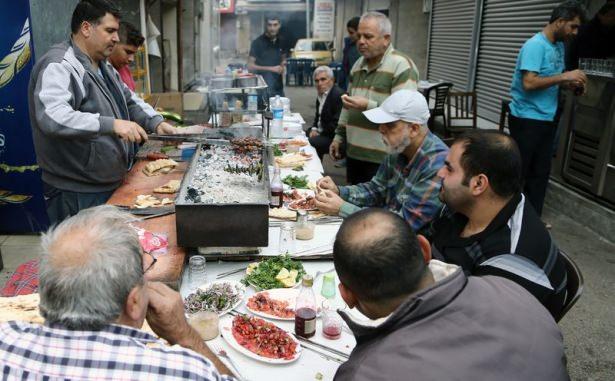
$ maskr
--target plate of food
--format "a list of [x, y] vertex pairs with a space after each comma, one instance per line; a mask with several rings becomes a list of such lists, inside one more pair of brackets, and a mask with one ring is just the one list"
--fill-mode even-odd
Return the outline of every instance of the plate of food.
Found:
[[284, 154], [281, 156], [275, 157], [275, 163], [281, 168], [294, 168], [303, 165], [306, 161], [311, 160], [312, 156], [313, 155], [302, 151], [296, 153]]
[[290, 202], [288, 205], [289, 210], [296, 211], [303, 210], [308, 211], [312, 211], [317, 210], [316, 206], [315, 205], [315, 197], [312, 195], [301, 199]]
[[304, 267], [300, 261], [293, 260], [287, 255], [279, 255], [281, 256], [272, 257], [260, 262], [251, 263], [246, 270], [246, 275], [242, 281], [243, 285], [250, 285], [258, 291], [279, 288], [292, 288], [298, 286], [302, 277], [305, 273]]
[[233, 281], [219, 281], [203, 285], [185, 298], [184, 302], [185, 312], [189, 315], [201, 311], [207, 310], [217, 312], [221, 317], [241, 304], [246, 290], [244, 285], [239, 282]]
[[239, 352], [253, 359], [270, 364], [287, 364], [296, 361], [300, 357], [302, 350], [300, 343], [291, 334], [272, 323], [268, 322], [261, 318], [247, 315], [238, 315], [233, 318], [229, 316], [221, 319], [220, 326], [220, 330], [225, 341], [232, 347]]
[[316, 193], [312, 190], [308, 189], [291, 189], [293, 190], [285, 191], [283, 197], [283, 201], [289, 203], [300, 200], [310, 197], [314, 197]]
[[[295, 317], [295, 305], [296, 299], [299, 293], [299, 289], [291, 289], [284, 288], [280, 289], [273, 289], [259, 292], [250, 297], [246, 303], [246, 309], [252, 313], [261, 317], [271, 319], [292, 321]], [[316, 297], [316, 303], [319, 307], [326, 300], [319, 293]]]

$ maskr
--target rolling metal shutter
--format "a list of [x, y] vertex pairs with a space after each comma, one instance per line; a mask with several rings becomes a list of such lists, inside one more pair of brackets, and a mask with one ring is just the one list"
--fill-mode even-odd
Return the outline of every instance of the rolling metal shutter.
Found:
[[498, 123], [502, 99], [510, 99], [510, 86], [519, 50], [525, 41], [541, 30], [548, 23], [552, 10], [562, 1], [518, 0], [484, 0], [478, 54], [475, 86], [478, 96], [478, 114], [483, 118]]
[[473, 31], [476, 7], [476, 0], [433, 0], [430, 25], [429, 38], [427, 78], [431, 81], [441, 80], [453, 83], [455, 88], [460, 91], [467, 89], [469, 76]]

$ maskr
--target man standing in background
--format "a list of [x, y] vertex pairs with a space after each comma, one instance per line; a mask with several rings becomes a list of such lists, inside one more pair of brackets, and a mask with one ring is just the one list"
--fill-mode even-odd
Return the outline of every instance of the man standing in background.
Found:
[[511, 99], [509, 120], [510, 134], [517, 143], [522, 157], [522, 170], [524, 182], [524, 192], [539, 216], [541, 215], [551, 166], [553, 140], [557, 129], [555, 118], [558, 105], [559, 86], [562, 85], [583, 92], [586, 81], [586, 75], [580, 70], [564, 72], [564, 42], [577, 34], [578, 29], [585, 16], [584, 8], [575, 1], [566, 1], [554, 9], [549, 23], [541, 31], [525, 42], [519, 53], [511, 87]]
[[344, 90], [347, 90], [351, 71], [354, 64], [361, 56], [359, 53], [357, 46], [358, 32], [358, 28], [360, 17], [354, 17], [346, 23], [348, 36], [344, 38], [344, 46], [342, 63], [342, 67], [344, 74]]
[[287, 54], [287, 47], [284, 40], [279, 35], [281, 24], [279, 17], [275, 16], [268, 16], [266, 19], [266, 31], [252, 42], [249, 54], [248, 65], [248, 70], [262, 76], [268, 86], [270, 96], [284, 96], [283, 79], [283, 74], [285, 69]]
[[363, 112], [377, 107], [394, 92], [403, 89], [416, 90], [419, 77], [418, 69], [410, 58], [394, 49], [391, 40], [391, 22], [384, 14], [377, 12], [367, 12], [361, 18], [359, 24], [357, 46], [362, 57], [358, 59], [351, 71], [349, 90], [349, 95], [341, 96], [344, 105], [334, 139], [328, 151], [334, 160], [342, 159], [341, 147], [346, 143], [347, 169], [347, 181], [351, 184], [365, 183], [372, 179], [387, 153], [387, 149], [381, 138], [378, 124], [370, 122], [363, 114]]
[[136, 86], [130, 70], [130, 64], [134, 61], [134, 57], [139, 48], [144, 43], [144, 38], [136, 27], [127, 22], [121, 21], [120, 24], [118, 33], [119, 37], [119, 41], [114, 48], [109, 60], [113, 66], [118, 72], [122, 80], [128, 87], [131, 91], [135, 91]]

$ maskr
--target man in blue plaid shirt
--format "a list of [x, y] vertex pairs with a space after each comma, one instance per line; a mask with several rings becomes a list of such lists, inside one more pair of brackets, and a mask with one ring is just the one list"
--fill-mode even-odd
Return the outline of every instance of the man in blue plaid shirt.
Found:
[[448, 149], [440, 139], [429, 131], [426, 125], [430, 115], [427, 103], [423, 95], [414, 90], [401, 90], [394, 93], [377, 108], [362, 113], [371, 121], [380, 125], [380, 133], [389, 153], [381, 164], [375, 176], [368, 182], [350, 186], [337, 186], [330, 177], [323, 178], [317, 184], [316, 207], [327, 214], [346, 217], [365, 207], [383, 207], [403, 217], [415, 231], [418, 231], [434, 218], [442, 205], [438, 197], [441, 182], [437, 175], [438, 170], [444, 165]]
[[[45, 319], [44, 325], [13, 321], [0, 325], [0, 370], [3, 379], [36, 380], [62, 380], [66, 379], [93, 380], [227, 380], [233, 379], [220, 374], [216, 368], [228, 373], [227, 369], [206, 346], [196, 331], [187, 323], [180, 295], [163, 284], [146, 281], [145, 274], [156, 262], [153, 256], [143, 255], [137, 233], [129, 223], [132, 216], [109, 205], [83, 210], [51, 230], [42, 237], [42, 255], [40, 267], [40, 313]], [[150, 327], [165, 343], [150, 332], [140, 329], [146, 317]]]

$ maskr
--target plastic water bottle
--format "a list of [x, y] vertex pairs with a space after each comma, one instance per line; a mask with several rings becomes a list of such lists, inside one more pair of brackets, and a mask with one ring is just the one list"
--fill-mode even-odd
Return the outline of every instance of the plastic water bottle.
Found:
[[273, 130], [272, 136], [277, 137], [281, 137], [284, 131], [283, 124], [284, 109], [283, 102], [277, 94], [271, 106], [271, 110], [273, 115], [272, 124], [272, 132]]
[[248, 111], [255, 112], [257, 111], [258, 105], [258, 98], [257, 94], [255, 90], [250, 90], [247, 97], [248, 99], [247, 106]]

